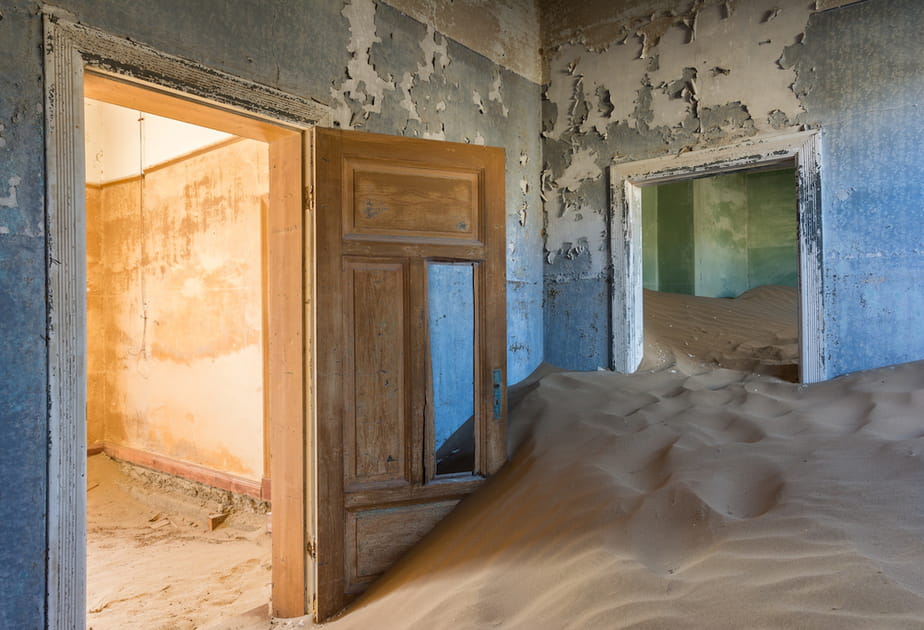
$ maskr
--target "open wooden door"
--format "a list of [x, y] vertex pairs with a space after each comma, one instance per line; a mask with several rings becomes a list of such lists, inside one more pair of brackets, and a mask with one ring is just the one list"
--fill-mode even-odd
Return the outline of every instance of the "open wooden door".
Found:
[[318, 128], [310, 133], [308, 151], [316, 256], [314, 283], [316, 328], [313, 451], [316, 457], [309, 470], [309, 547], [313, 569], [308, 581], [315, 594], [315, 618], [321, 621], [338, 612], [504, 463], [506, 456], [506, 347], [504, 157], [503, 149]]

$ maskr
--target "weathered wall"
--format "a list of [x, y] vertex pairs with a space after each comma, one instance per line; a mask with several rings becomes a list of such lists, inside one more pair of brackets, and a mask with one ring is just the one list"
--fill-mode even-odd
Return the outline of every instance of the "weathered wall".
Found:
[[[515, 382], [530, 372], [543, 358], [539, 116], [539, 85], [392, 8], [372, 0], [290, 0], [258, 5], [246, 0], [204, 4], [173, 0], [128, 3], [111, 0], [59, 0], [54, 4], [72, 12], [79, 21], [230, 73], [333, 105], [337, 123], [376, 132], [439, 137], [506, 147], [507, 157], [508, 322], [509, 379]], [[35, 0], [9, 0], [0, 5], [0, 78], [0, 304], [4, 340], [0, 347], [0, 378], [4, 385], [0, 437], [18, 449], [4, 451], [0, 473], [2, 478], [4, 518], [0, 520], [0, 601], [0, 627], [30, 628], [42, 626], [45, 584], [46, 392], [44, 190], [45, 186], [41, 15]], [[490, 3], [476, 10], [495, 11]], [[537, 30], [532, 22], [523, 28]]]
[[[728, 174], [644, 187], [642, 200], [643, 286], [647, 289], [710, 297], [736, 297], [752, 288], [767, 284], [797, 285], [796, 190], [794, 169]], [[644, 249], [653, 244], [653, 253]], [[648, 235], [647, 231], [654, 231], [654, 238]], [[662, 248], [661, 239], [667, 240]]]
[[259, 481], [263, 473], [263, 388], [261, 215], [268, 201], [268, 145], [252, 140], [239, 140], [150, 170], [142, 177], [104, 185], [97, 191], [98, 203], [87, 207], [88, 241], [88, 440], [137, 449]]
[[546, 30], [548, 77], [543, 103], [543, 192], [546, 199], [546, 289], [545, 320], [547, 361], [582, 370], [610, 364], [610, 334], [607, 165], [730, 143], [739, 138], [800, 128], [821, 128], [823, 147], [822, 195], [827, 375], [924, 357], [924, 338], [913, 333], [882, 342], [881, 330], [913, 330], [912, 320], [924, 305], [920, 288], [911, 288], [924, 263], [919, 229], [911, 227], [921, 210], [921, 188], [912, 174], [921, 170], [920, 152], [911, 145], [921, 136], [922, 120], [915, 108], [922, 98], [924, 52], [919, 33], [924, 19], [918, 3], [910, 0], [871, 0], [818, 13], [810, 0], [658, 2], [588, 3], [581, 6], [582, 20], [592, 20], [595, 26]]

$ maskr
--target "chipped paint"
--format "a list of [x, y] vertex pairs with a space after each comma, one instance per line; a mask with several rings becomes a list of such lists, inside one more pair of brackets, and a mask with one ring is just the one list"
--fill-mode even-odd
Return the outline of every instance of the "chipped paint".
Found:
[[506, 67], [529, 80], [539, 84], [541, 76], [539, 10], [534, 0], [506, 0], [502, 2], [486, 2], [482, 0], [387, 0], [387, 4], [488, 58], [495, 63]]
[[[347, 65], [347, 77], [338, 89], [331, 89], [331, 97], [335, 103], [343, 103], [347, 98], [361, 105], [363, 116], [367, 118], [371, 113], [380, 113], [385, 92], [395, 90], [395, 83], [380, 76], [370, 61], [370, 50], [373, 44], [383, 41], [376, 35], [375, 19], [376, 4], [371, 0], [352, 0], [345, 5], [341, 13], [348, 20], [351, 37], [347, 49], [351, 55]], [[346, 109], [342, 105], [334, 107], [334, 122], [343, 127], [353, 127], [355, 120], [352, 114], [346, 119]]]
[[0, 207], [13, 208], [18, 208], [17, 193], [17, 188], [21, 182], [21, 178], [18, 176], [14, 176], [7, 179], [8, 187], [8, 193], [5, 197], [0, 197]]

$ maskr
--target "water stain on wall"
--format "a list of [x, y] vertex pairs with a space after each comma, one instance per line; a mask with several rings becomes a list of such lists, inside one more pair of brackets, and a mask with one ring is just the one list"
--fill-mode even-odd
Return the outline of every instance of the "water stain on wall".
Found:
[[268, 153], [266, 144], [238, 139], [131, 179], [88, 189], [88, 292], [89, 372], [88, 432], [90, 441], [115, 443], [259, 480], [263, 470], [262, 268], [261, 217], [268, 199]]

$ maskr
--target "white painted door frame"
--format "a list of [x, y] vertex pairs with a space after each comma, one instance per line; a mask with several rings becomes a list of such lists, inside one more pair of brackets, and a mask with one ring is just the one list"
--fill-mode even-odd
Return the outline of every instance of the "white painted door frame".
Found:
[[609, 229], [613, 271], [611, 279], [612, 321], [612, 369], [624, 373], [634, 372], [640, 364], [644, 353], [643, 314], [641, 190], [642, 185], [671, 182], [764, 166], [787, 161], [795, 161], [797, 173], [797, 214], [798, 236], [800, 382], [805, 383], [819, 382], [827, 377], [825, 363], [822, 243], [820, 135], [817, 130], [751, 138], [731, 145], [639, 161], [616, 164], [610, 167], [611, 208]]
[[86, 625], [86, 564], [86, 243], [83, 79], [85, 68], [158, 87], [162, 91], [299, 130], [329, 122], [329, 109], [325, 105], [229, 75], [78, 23], [67, 12], [46, 6], [44, 16], [46, 171], [46, 208], [48, 340], [48, 410], [49, 452], [47, 510], [47, 557], [46, 627], [57, 630], [79, 630]]

